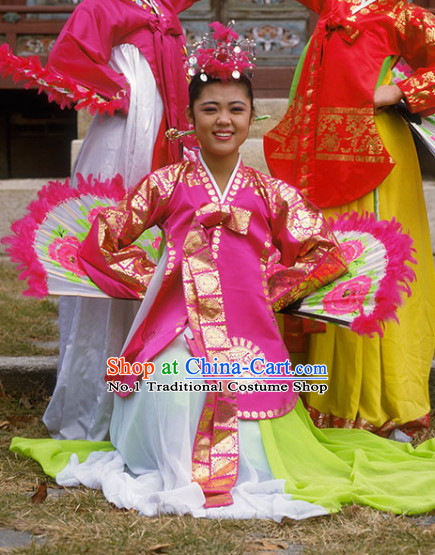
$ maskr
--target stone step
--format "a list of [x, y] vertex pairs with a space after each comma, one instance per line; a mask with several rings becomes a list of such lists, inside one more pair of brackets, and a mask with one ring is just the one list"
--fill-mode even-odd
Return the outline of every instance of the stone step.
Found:
[[[25, 214], [25, 210], [29, 203], [37, 197], [37, 191], [51, 179], [20, 179], [0, 180], [0, 238], [10, 233], [10, 227], [11, 223]], [[5, 246], [0, 244], [0, 254], [5, 253]]]
[[23, 395], [29, 397], [38, 397], [51, 394], [54, 388], [56, 381], [56, 376], [58, 356], [35, 356], [33, 357], [0, 357], [0, 390], [7, 394], [15, 397], [19, 397]]
[[287, 99], [259, 99], [254, 102], [256, 116], [262, 117], [269, 114], [270, 118], [252, 123], [249, 138], [262, 138], [265, 134], [279, 123], [287, 109], [288, 103]]

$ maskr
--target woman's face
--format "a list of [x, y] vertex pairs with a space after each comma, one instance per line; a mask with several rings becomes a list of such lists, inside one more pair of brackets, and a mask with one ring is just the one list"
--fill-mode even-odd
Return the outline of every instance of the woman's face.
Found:
[[197, 138], [201, 146], [202, 152], [208, 156], [222, 160], [227, 157], [237, 157], [240, 146], [247, 138], [251, 121], [253, 117], [250, 100], [244, 85], [233, 81], [227, 82], [216, 82], [204, 87], [199, 96], [195, 101], [193, 107], [193, 113], [188, 107], [187, 115], [190, 122], [194, 124]]

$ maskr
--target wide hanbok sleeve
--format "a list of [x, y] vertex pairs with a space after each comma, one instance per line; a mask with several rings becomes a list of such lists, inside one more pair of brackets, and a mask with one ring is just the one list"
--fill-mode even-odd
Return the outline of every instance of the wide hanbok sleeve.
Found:
[[107, 65], [111, 56], [112, 48], [119, 43], [120, 36], [131, 31], [130, 10], [125, 9], [122, 2], [86, 0], [78, 6], [68, 20], [50, 52], [49, 61], [50, 66], [61, 73], [69, 76], [85, 87], [92, 89], [107, 99], [117, 98], [122, 100], [122, 111], [127, 114], [129, 102], [129, 85], [124, 76], [118, 73]]
[[297, 190], [282, 182], [277, 182], [275, 189], [271, 198], [271, 218], [272, 242], [281, 254], [281, 258], [269, 280], [269, 291], [274, 310], [278, 311], [335, 279], [347, 271], [347, 266], [343, 252], [319, 209], [306, 200]]
[[408, 5], [397, 14], [396, 28], [398, 27], [400, 38], [402, 42], [401, 49], [403, 57], [414, 70], [414, 74], [404, 81], [397, 83], [404, 95], [411, 112], [418, 112], [426, 116], [435, 111], [435, 15], [419, 6]]
[[160, 224], [172, 190], [168, 188], [167, 172], [172, 168], [168, 167], [149, 175], [115, 208], [107, 208], [98, 215], [79, 251], [79, 258], [88, 275], [104, 292], [113, 297], [138, 299], [143, 297], [154, 272], [155, 264], [148, 259], [147, 254], [140, 246], [131, 244], [148, 228]]

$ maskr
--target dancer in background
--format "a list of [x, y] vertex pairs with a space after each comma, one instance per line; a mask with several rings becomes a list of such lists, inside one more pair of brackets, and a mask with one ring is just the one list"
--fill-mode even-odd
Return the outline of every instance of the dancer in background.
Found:
[[[399, 323], [387, 324], [383, 338], [371, 339], [360, 337], [350, 331], [327, 325], [327, 333], [311, 335], [307, 362], [326, 364], [330, 373], [330, 387], [324, 395], [307, 394], [305, 400], [314, 421], [320, 427], [358, 427], [407, 441], [415, 431], [427, 428], [429, 420], [428, 378], [435, 345], [435, 306], [434, 267], [419, 165], [411, 133], [393, 105], [403, 99], [412, 112], [427, 114], [435, 109], [435, 16], [421, 8], [401, 0], [378, 0], [363, 3], [334, 0], [308, 0], [302, 2], [320, 15], [316, 29], [296, 72], [297, 80], [292, 86], [291, 103], [281, 122], [265, 136], [264, 144], [267, 161], [272, 174], [291, 183], [328, 215], [354, 210], [375, 213], [379, 219], [396, 218], [410, 234], [414, 241], [417, 279], [412, 286], [412, 297], [397, 313]], [[395, 85], [391, 85], [391, 69], [401, 55], [415, 71], [413, 76]]]
[[[91, 123], [73, 168], [71, 182], [76, 187], [80, 176], [91, 175], [101, 180], [120, 174], [129, 188], [150, 171], [181, 159], [179, 144], [166, 141], [164, 134], [168, 128], [186, 129], [187, 82], [184, 69], [185, 55], [185, 41], [177, 14], [191, 6], [195, 0], [84, 0], [75, 10], [63, 29], [50, 54], [49, 64], [55, 71], [65, 74], [108, 99], [117, 98], [122, 106], [113, 116], [97, 115]], [[62, 297], [60, 303], [60, 356], [56, 388], [43, 419], [53, 437], [67, 439], [103, 439], [107, 437], [112, 407], [112, 396], [107, 394], [104, 377], [108, 356], [119, 354], [139, 304], [133, 301]], [[156, 234], [156, 247], [160, 240], [160, 234]]]

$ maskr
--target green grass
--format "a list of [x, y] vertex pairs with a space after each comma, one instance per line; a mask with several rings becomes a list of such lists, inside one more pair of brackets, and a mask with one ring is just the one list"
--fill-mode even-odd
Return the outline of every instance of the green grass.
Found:
[[39, 300], [34, 298], [22, 296], [22, 292], [27, 288], [25, 282], [19, 281], [17, 272], [11, 264], [5, 263], [0, 263], [0, 356], [21, 356], [52, 355], [57, 353], [57, 349], [39, 347], [34, 343], [39, 342], [55, 341], [58, 337], [57, 322], [58, 311], [56, 303], [52, 300], [48, 299]]

